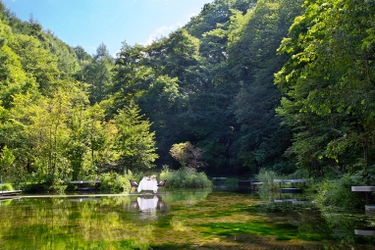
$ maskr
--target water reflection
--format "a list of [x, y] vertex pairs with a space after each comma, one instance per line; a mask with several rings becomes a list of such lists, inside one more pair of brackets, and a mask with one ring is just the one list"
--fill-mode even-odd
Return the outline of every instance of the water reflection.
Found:
[[189, 199], [189, 196], [193, 201], [206, 198], [209, 192], [203, 192], [196, 196], [191, 192], [185, 192], [184, 196], [179, 192], [169, 194], [150, 196], [109, 196], [97, 195], [79, 196], [35, 198], [28, 197], [15, 200], [3, 200], [0, 204], [0, 249], [150, 249], [150, 245], [155, 243], [155, 232], [156, 224], [170, 211], [171, 203], [180, 199]]
[[368, 213], [361, 213], [357, 211], [347, 211], [342, 208], [322, 207], [318, 207], [310, 200], [314, 199], [309, 194], [301, 193], [271, 192], [267, 190], [259, 190], [259, 197], [266, 202], [259, 207], [271, 216], [280, 217], [278, 216], [283, 215], [288, 224], [298, 227], [298, 237], [311, 241], [334, 241], [341, 242], [342, 249], [359, 249], [354, 246], [361, 246], [362, 249], [375, 249], [375, 215]]
[[279, 194], [277, 199], [274, 194], [273, 198], [274, 196], [274, 202], [277, 203], [290, 203], [296, 205], [302, 205], [306, 204], [310, 202], [309, 198], [300, 190], [290, 189], [283, 188], [285, 189], [279, 191], [278, 194]]
[[259, 197], [264, 201], [266, 201], [270, 203], [285, 203], [297, 205], [303, 205], [307, 204], [311, 202], [311, 197], [307, 194], [301, 191], [295, 192], [295, 190], [291, 190], [289, 193], [287, 189], [283, 189], [283, 191], [268, 191], [270, 190], [260, 188], [258, 192]]
[[141, 219], [156, 219], [162, 215], [157, 213], [160, 211], [163, 212], [167, 210], [167, 206], [162, 199], [162, 197], [160, 196], [154, 195], [156, 196], [138, 196], [136, 201], [132, 201], [130, 207], [132, 211], [136, 210], [140, 212], [139, 217]]
[[137, 202], [139, 209], [143, 212], [151, 212], [149, 213], [155, 212], [157, 207], [158, 203], [159, 200], [157, 196], [155, 196], [151, 198], [139, 197], [137, 198]]
[[[251, 249], [252, 244], [268, 244], [269, 248], [263, 249], [286, 249], [289, 242], [303, 247], [294, 249], [302, 249], [306, 244], [315, 245], [304, 249], [375, 249], [375, 236], [369, 234], [360, 236], [361, 230], [369, 230], [375, 228], [375, 216], [363, 212], [355, 213], [315, 207], [314, 203], [296, 204], [292, 201], [309, 200], [305, 193], [296, 196], [282, 195], [283, 202], [274, 202], [281, 197], [279, 193], [265, 195], [263, 201], [248, 194], [204, 191], [200, 190], [186, 191], [181, 190], [159, 195], [88, 196], [37, 198], [25, 198], [3, 202], [0, 206], [0, 249], [163, 249], [166, 245], [174, 249], [194, 249], [194, 246], [201, 246], [205, 249], [227, 249], [228, 244], [234, 249], [247, 243]], [[278, 240], [271, 241], [278, 236]]]

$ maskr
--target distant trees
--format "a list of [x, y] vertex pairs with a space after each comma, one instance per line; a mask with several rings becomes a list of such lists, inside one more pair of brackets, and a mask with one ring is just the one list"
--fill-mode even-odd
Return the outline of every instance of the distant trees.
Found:
[[281, 96], [280, 90], [273, 83], [273, 75], [281, 66], [285, 59], [276, 55], [276, 51], [283, 37], [287, 34], [288, 28], [293, 21], [292, 17], [299, 15], [302, 11], [301, 7], [302, 1], [298, 0], [280, 1], [274, 1], [260, 0], [252, 10], [243, 15], [237, 12], [232, 18], [228, 50], [228, 63], [236, 82], [241, 82], [234, 104], [234, 113], [237, 124], [240, 124], [240, 136], [237, 143], [237, 155], [238, 163], [251, 168], [253, 173], [257, 173], [260, 168], [270, 168], [285, 173], [294, 171], [294, 161], [286, 160], [282, 157], [285, 150], [289, 145], [291, 133], [288, 127], [280, 125], [280, 119], [275, 114], [275, 109], [279, 104]]
[[91, 104], [99, 103], [103, 100], [107, 99], [109, 92], [112, 87], [112, 78], [111, 71], [114, 66], [114, 60], [107, 50], [106, 45], [102, 43], [97, 49], [96, 54], [92, 57], [87, 54], [82, 47], [77, 46], [74, 50], [79, 60], [81, 68], [75, 75], [77, 78], [77, 80], [88, 83], [89, 99]]
[[132, 47], [125, 43], [115, 63], [113, 90], [114, 110], [119, 109], [131, 101], [137, 103], [146, 116], [152, 121], [152, 128], [156, 133], [158, 152], [160, 156], [159, 164], [173, 164], [168, 153], [171, 146], [185, 141], [189, 141], [204, 151], [204, 159], [209, 165], [205, 171], [213, 173], [256, 173], [260, 167], [272, 168], [276, 163], [284, 171], [293, 171], [293, 164], [286, 164], [283, 154], [290, 142], [290, 130], [286, 127], [279, 127], [280, 120], [274, 114], [282, 94], [273, 84], [273, 75], [281, 66], [286, 57], [276, 57], [276, 51], [294, 17], [301, 13], [301, 1], [277, 1], [272, 4], [268, 1], [261, 1], [256, 4], [252, 1], [239, 0], [237, 1], [219, 1], [206, 5], [200, 14], [192, 19], [186, 26], [172, 33], [168, 37], [157, 40], [148, 46], [136, 45]]

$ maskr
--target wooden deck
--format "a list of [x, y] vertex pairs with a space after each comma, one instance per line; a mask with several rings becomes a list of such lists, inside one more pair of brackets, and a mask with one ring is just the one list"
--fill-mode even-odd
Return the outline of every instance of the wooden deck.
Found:
[[275, 178], [274, 183], [279, 183], [281, 185], [283, 183], [288, 184], [292, 184], [292, 185], [296, 183], [301, 183], [305, 184], [308, 183], [308, 180], [304, 179], [276, 179]]
[[9, 199], [14, 197], [14, 198], [18, 197], [17, 198], [20, 196], [16, 196], [22, 193], [22, 190], [12, 190], [10, 191], [0, 191], [0, 200], [2, 200]]
[[[274, 183], [279, 183], [279, 189], [280, 193], [301, 193], [303, 189], [293, 186], [298, 183], [302, 183], [304, 186], [309, 181], [305, 179], [276, 179], [275, 178]], [[292, 185], [292, 187], [283, 187], [282, 184]]]
[[352, 192], [363, 192], [365, 193], [365, 197], [366, 201], [365, 208], [366, 211], [374, 213], [375, 211], [375, 205], [370, 205], [369, 202], [369, 193], [371, 192], [375, 192], [375, 186], [352, 186], [351, 189]]
[[10, 191], [0, 191], [0, 196], [10, 196], [19, 194], [23, 191], [19, 190], [12, 190]]

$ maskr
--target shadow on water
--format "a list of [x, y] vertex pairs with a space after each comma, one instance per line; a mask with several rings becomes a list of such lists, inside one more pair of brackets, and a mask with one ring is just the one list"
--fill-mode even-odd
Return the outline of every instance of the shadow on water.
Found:
[[[65, 197], [25, 198], [0, 201], [0, 249], [315, 249], [374, 249], [375, 244], [374, 237], [370, 231], [375, 224], [375, 216], [364, 212], [352, 213], [330, 209], [319, 210], [311, 201], [303, 203], [294, 201], [308, 201], [309, 197], [302, 193], [296, 194], [285, 194], [265, 192], [250, 193], [243, 190], [239, 192], [222, 190], [175, 190], [162, 194], [106, 195], [69, 196]], [[369, 235], [358, 235], [365, 232]]]

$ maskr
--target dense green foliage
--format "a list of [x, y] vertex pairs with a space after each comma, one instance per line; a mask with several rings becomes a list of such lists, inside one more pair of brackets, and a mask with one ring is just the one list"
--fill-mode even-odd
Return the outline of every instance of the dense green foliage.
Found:
[[[100, 191], [104, 192], [119, 193], [129, 192], [130, 190], [129, 176], [127, 175], [120, 175], [116, 173], [106, 173], [101, 176], [100, 182], [101, 181], [100, 187]], [[132, 179], [131, 176], [130, 179]]]
[[315, 176], [322, 176], [333, 171], [339, 174], [356, 172], [374, 164], [374, 98], [373, 76], [374, 68], [374, 36], [373, 36], [375, 4], [371, 1], [328, 0], [330, 1], [306, 1], [304, 5], [305, 13], [296, 18], [289, 31], [289, 36], [284, 39], [279, 49], [280, 53], [288, 54], [288, 60], [277, 74], [275, 80], [277, 84], [283, 91], [283, 98], [278, 113], [285, 118], [286, 122], [294, 128], [293, 145], [287, 152], [298, 159], [299, 167], [309, 169]]
[[212, 182], [208, 179], [207, 175], [203, 172], [199, 172], [194, 169], [190, 168], [174, 170], [170, 170], [166, 168], [161, 171], [160, 175], [160, 179], [165, 180], [166, 180], [168, 189], [169, 188], [209, 188], [212, 186]]
[[203, 153], [200, 149], [196, 147], [189, 142], [182, 142], [184, 143], [180, 143], [172, 145], [172, 147], [170, 151], [171, 156], [175, 159], [180, 163], [182, 168], [197, 168], [204, 167], [205, 163], [200, 161], [201, 156], [202, 157]]
[[216, 0], [203, 7], [201, 12], [183, 27], [147, 45], [128, 45], [125, 41], [116, 58], [110, 56], [104, 44], [100, 44], [95, 55], [88, 55], [82, 47], [71, 48], [49, 31], [45, 31], [37, 21], [22, 22], [0, 3], [0, 173], [4, 180], [15, 182], [29, 181], [48, 184], [53, 191], [68, 180], [95, 178], [109, 172], [124, 173], [128, 170], [141, 171], [156, 166], [159, 170], [164, 164], [175, 170], [181, 165], [169, 154], [172, 146], [188, 142], [200, 151], [201, 170], [210, 175], [253, 176], [262, 168], [284, 175], [299, 171], [318, 177], [324, 177], [361, 174], [365, 183], [372, 183], [375, 160], [374, 107], [374, 22], [375, 4], [371, 1], [329, 0]]
[[356, 193], [351, 191], [351, 186], [361, 185], [362, 179], [357, 179], [350, 176], [346, 173], [341, 179], [332, 181], [325, 181], [320, 185], [318, 190], [318, 194], [315, 200], [317, 205], [324, 208], [341, 208], [341, 207], [354, 209], [352, 208], [363, 209], [365, 202], [364, 195], [359, 195]]
[[7, 183], [3, 184], [0, 184], [0, 190], [3, 191], [10, 191], [15, 190], [12, 186], [11, 184]]
[[156, 132], [156, 136], [159, 156], [158, 165], [167, 164], [171, 166], [176, 165], [168, 153], [172, 145], [188, 141], [203, 151], [202, 161], [207, 163], [205, 170], [208, 174], [228, 174], [232, 175], [245, 174], [255, 174], [261, 167], [276, 168], [281, 171], [293, 171], [293, 165], [288, 163], [283, 157], [284, 150], [290, 145], [290, 128], [279, 126], [280, 120], [274, 113], [282, 94], [273, 84], [273, 75], [282, 65], [286, 58], [276, 56], [276, 51], [296, 15], [300, 14], [302, 1], [243, 1], [218, 1], [205, 5], [200, 14], [192, 19], [186, 26], [172, 33], [168, 37], [160, 39], [147, 46], [136, 45], [132, 47], [124, 43], [114, 69], [113, 93], [110, 98], [115, 106], [113, 111], [134, 100], [153, 123], [151, 128]]
[[104, 173], [112, 171], [122, 173], [127, 169], [141, 169], [154, 167], [156, 145], [154, 133], [150, 129], [151, 122], [141, 114], [139, 107], [132, 103], [123, 107], [109, 117], [106, 110], [109, 104], [103, 101], [111, 83], [111, 70], [114, 66], [113, 60], [108, 54], [105, 45], [100, 44], [96, 55], [90, 56], [79, 48], [73, 49], [64, 43], [48, 31], [43, 31], [41, 25], [36, 21], [22, 22], [1, 5], [0, 22], [1, 41], [0, 46], [1, 72], [0, 83], [0, 175], [3, 181], [15, 183], [32, 182], [37, 189], [61, 192], [66, 188], [68, 181], [80, 179], [96, 179]]

